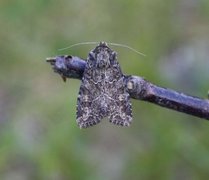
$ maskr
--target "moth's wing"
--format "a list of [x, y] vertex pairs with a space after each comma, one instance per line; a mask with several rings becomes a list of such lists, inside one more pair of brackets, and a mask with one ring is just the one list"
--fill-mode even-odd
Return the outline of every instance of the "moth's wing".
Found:
[[[115, 101], [115, 105], [111, 107], [112, 110], [109, 116], [109, 121], [114, 124], [117, 125], [125, 126], [129, 126], [132, 120], [132, 109], [130, 101], [128, 96], [130, 95], [128, 94], [124, 93], [126, 94], [121, 94], [119, 95], [117, 100]], [[124, 98], [124, 100], [121, 99]]]
[[87, 128], [91, 126], [95, 125], [100, 122], [103, 117], [101, 112], [100, 112], [101, 110], [98, 105], [98, 101], [96, 100], [97, 94], [96, 87], [94, 87], [95, 85], [90, 82], [84, 77], [81, 84], [78, 97], [77, 104], [77, 118], [76, 120], [80, 128]]
[[123, 82], [123, 78], [121, 78], [115, 85], [117, 93], [114, 93], [113, 100], [111, 104], [110, 105], [110, 112], [108, 117], [110, 122], [117, 125], [125, 126], [129, 126], [132, 120], [132, 107], [130, 101], [130, 95], [126, 92], [124, 83]]

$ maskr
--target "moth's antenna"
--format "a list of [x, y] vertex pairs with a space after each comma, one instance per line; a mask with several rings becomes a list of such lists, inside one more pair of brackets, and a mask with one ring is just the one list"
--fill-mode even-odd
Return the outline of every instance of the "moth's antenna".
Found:
[[100, 42], [79, 42], [81, 43], [77, 43], [70, 46], [64, 48], [58, 49], [60, 51], [72, 48], [73, 47], [81, 45], [95, 44], [98, 44]]
[[133, 51], [134, 52], [135, 52], [140, 55], [145, 56], [146, 56], [146, 55], [129, 46], [127, 45], [115, 43], [107, 43], [114, 46], [115, 46], [127, 48]]
[[[127, 48], [140, 55], [145, 56], [146, 56], [146, 55], [129, 46], [124, 44], [112, 43], [106, 43], [113, 46], [115, 46]], [[82, 45], [95, 44], [99, 44], [99, 42], [79, 42], [81, 43], [77, 43], [70, 46], [63, 48], [57, 50], [60, 51], [61, 51], [69, 49], [76, 46]]]

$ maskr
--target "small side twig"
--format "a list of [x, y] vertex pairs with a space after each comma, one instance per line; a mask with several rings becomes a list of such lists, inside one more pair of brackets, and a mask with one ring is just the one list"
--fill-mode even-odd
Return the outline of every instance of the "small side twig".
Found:
[[[138, 76], [134, 76], [130, 75], [128, 76], [124, 75], [125, 77], [125, 82], [126, 86], [131, 98], [150, 102], [161, 106], [167, 108], [195, 116], [209, 120], [209, 99], [203, 99], [184, 94], [170, 89], [164, 88], [157, 86]], [[66, 55], [67, 56], [59, 56], [51, 58], [47, 58], [46, 61], [50, 63], [55, 72], [59, 74], [64, 78], [71, 78], [80, 79], [82, 78], [86, 63], [86, 61], [78, 57]]]

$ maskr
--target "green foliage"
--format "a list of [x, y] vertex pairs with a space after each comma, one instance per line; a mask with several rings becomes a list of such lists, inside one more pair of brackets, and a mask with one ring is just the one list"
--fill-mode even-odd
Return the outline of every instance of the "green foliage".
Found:
[[142, 76], [156, 84], [168, 87], [191, 94], [206, 97], [208, 86], [209, 72], [208, 49], [209, 45], [208, 36], [209, 28], [208, 21], [209, 3], [205, 0], [200, 1], [132, 0], [101, 1], [91, 0], [87, 1], [81, 0], [62, 1], [48, 0], [44, 1], [8, 0], [1, 0], [0, 5], [0, 157], [0, 179], [95, 179], [209, 179], [209, 123], [190, 116], [168, 110], [140, 101], [133, 101], [134, 120], [130, 128], [122, 128], [111, 125], [105, 120], [93, 128], [82, 130], [78, 128], [75, 119], [76, 100], [80, 82], [75, 80], [68, 80], [66, 84], [57, 76], [45, 62], [45, 58], [61, 54], [71, 54], [85, 58], [93, 46], [80, 46], [61, 52], [57, 49], [79, 42], [88, 41], [103, 41], [127, 44], [146, 54], [145, 58], [126, 49], [113, 47], [117, 52], [124, 73]]

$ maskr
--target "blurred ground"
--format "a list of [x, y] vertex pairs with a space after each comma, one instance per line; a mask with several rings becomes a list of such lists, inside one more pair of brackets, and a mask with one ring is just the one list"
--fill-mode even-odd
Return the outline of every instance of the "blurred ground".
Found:
[[114, 126], [105, 120], [96, 126], [85, 130], [80, 130], [75, 121], [77, 95], [80, 82], [76, 80], [69, 80], [64, 84], [60, 77], [52, 72], [51, 67], [45, 63], [45, 58], [60, 54], [71, 54], [86, 58], [88, 53], [94, 46], [82, 46], [61, 52], [56, 50], [78, 42], [89, 41], [103, 41], [127, 44], [146, 54], [145, 58], [122, 48], [113, 48], [119, 53], [119, 60], [124, 73], [142, 76], [155, 84], [205, 98], [209, 87], [208, 83], [209, 75], [209, 0], [179, 0], [175, 1], [157, 0], [114, 0], [101, 1], [91, 0], [87, 1], [81, 0], [60, 1], [50, 0], [0, 0], [0, 179], [7, 180], [35, 180], [39, 179], [50, 180], [83, 179], [91, 180], [124, 179], [209, 179], [209, 122], [187, 115], [169, 110], [144, 102], [132, 100], [133, 106], [134, 119], [130, 128], [122, 128]]

